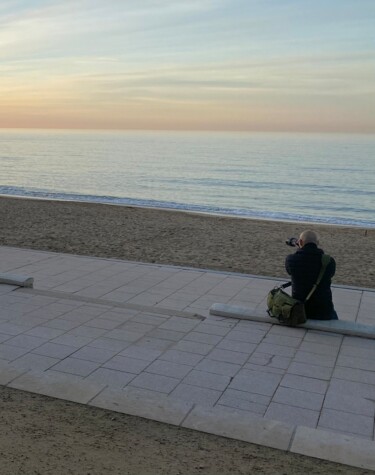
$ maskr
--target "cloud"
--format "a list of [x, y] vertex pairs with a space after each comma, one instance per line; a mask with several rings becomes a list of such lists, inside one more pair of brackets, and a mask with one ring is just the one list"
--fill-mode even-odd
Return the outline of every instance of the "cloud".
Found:
[[172, 111], [177, 120], [188, 112], [201, 124], [204, 117], [215, 124], [213, 117], [219, 113], [231, 116], [237, 125], [239, 118], [246, 124], [246, 113], [275, 116], [284, 114], [290, 120], [287, 110], [303, 115], [316, 114], [316, 107], [326, 108], [326, 104], [341, 114], [344, 107], [349, 115], [357, 103], [362, 108], [364, 120], [368, 118], [367, 105], [374, 103], [375, 87], [375, 56], [370, 44], [375, 32], [370, 27], [375, 16], [372, 4], [364, 0], [365, 9], [353, 11], [349, 1], [333, 2], [340, 10], [335, 18], [333, 6], [318, 0], [312, 3], [305, 0], [279, 2], [275, 0], [196, 0], [183, 1], [169, 0], [64, 0], [2, 1], [0, 7], [0, 50], [3, 60], [0, 66], [0, 106], [19, 111], [23, 106], [37, 115], [49, 114], [54, 110], [66, 117], [71, 113], [72, 123], [86, 111], [108, 118], [114, 110], [120, 118], [123, 110], [130, 110], [141, 122], [141, 114], [149, 115], [152, 108], [155, 117], [165, 108], [173, 125]]

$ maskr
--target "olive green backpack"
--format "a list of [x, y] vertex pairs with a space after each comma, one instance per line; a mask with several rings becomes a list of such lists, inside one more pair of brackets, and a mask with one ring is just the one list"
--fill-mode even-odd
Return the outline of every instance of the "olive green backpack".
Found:
[[268, 309], [267, 311], [270, 316], [278, 319], [280, 323], [290, 326], [294, 326], [302, 324], [307, 321], [304, 303], [312, 296], [322, 279], [325, 271], [331, 259], [330, 255], [324, 254], [322, 256], [322, 266], [316, 282], [306, 298], [304, 302], [295, 299], [283, 290], [291, 285], [290, 281], [278, 287], [276, 287], [269, 292], [267, 298], [267, 305]]

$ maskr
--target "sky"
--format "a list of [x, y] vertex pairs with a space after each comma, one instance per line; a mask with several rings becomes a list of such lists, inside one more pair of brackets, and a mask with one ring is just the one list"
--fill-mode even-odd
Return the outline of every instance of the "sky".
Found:
[[375, 0], [0, 0], [0, 128], [152, 129], [181, 130], [334, 132], [375, 133]]

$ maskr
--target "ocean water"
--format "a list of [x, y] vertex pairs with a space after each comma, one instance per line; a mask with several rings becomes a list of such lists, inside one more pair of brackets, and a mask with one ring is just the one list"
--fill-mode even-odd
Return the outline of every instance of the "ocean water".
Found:
[[375, 227], [375, 135], [259, 133], [100, 131], [13, 130], [2, 129], [0, 133], [0, 195], [84, 201], [167, 208], [259, 218], [314, 222], [371, 227]]

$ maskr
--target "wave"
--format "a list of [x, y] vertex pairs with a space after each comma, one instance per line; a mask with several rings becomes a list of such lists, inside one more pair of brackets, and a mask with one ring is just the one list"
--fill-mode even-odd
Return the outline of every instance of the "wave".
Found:
[[28, 188], [5, 186], [0, 186], [0, 195], [5, 196], [11, 196], [27, 198], [32, 198], [67, 201], [99, 203], [117, 205], [167, 209], [197, 212], [206, 214], [231, 216], [283, 221], [318, 223], [371, 228], [375, 228], [375, 222], [371, 220], [347, 218], [336, 216], [315, 216], [312, 214], [301, 214], [289, 212], [282, 212], [260, 211], [243, 208], [231, 208], [192, 204], [169, 201], [126, 198], [104, 195], [95, 195], [71, 193], [55, 192], [44, 190]]

